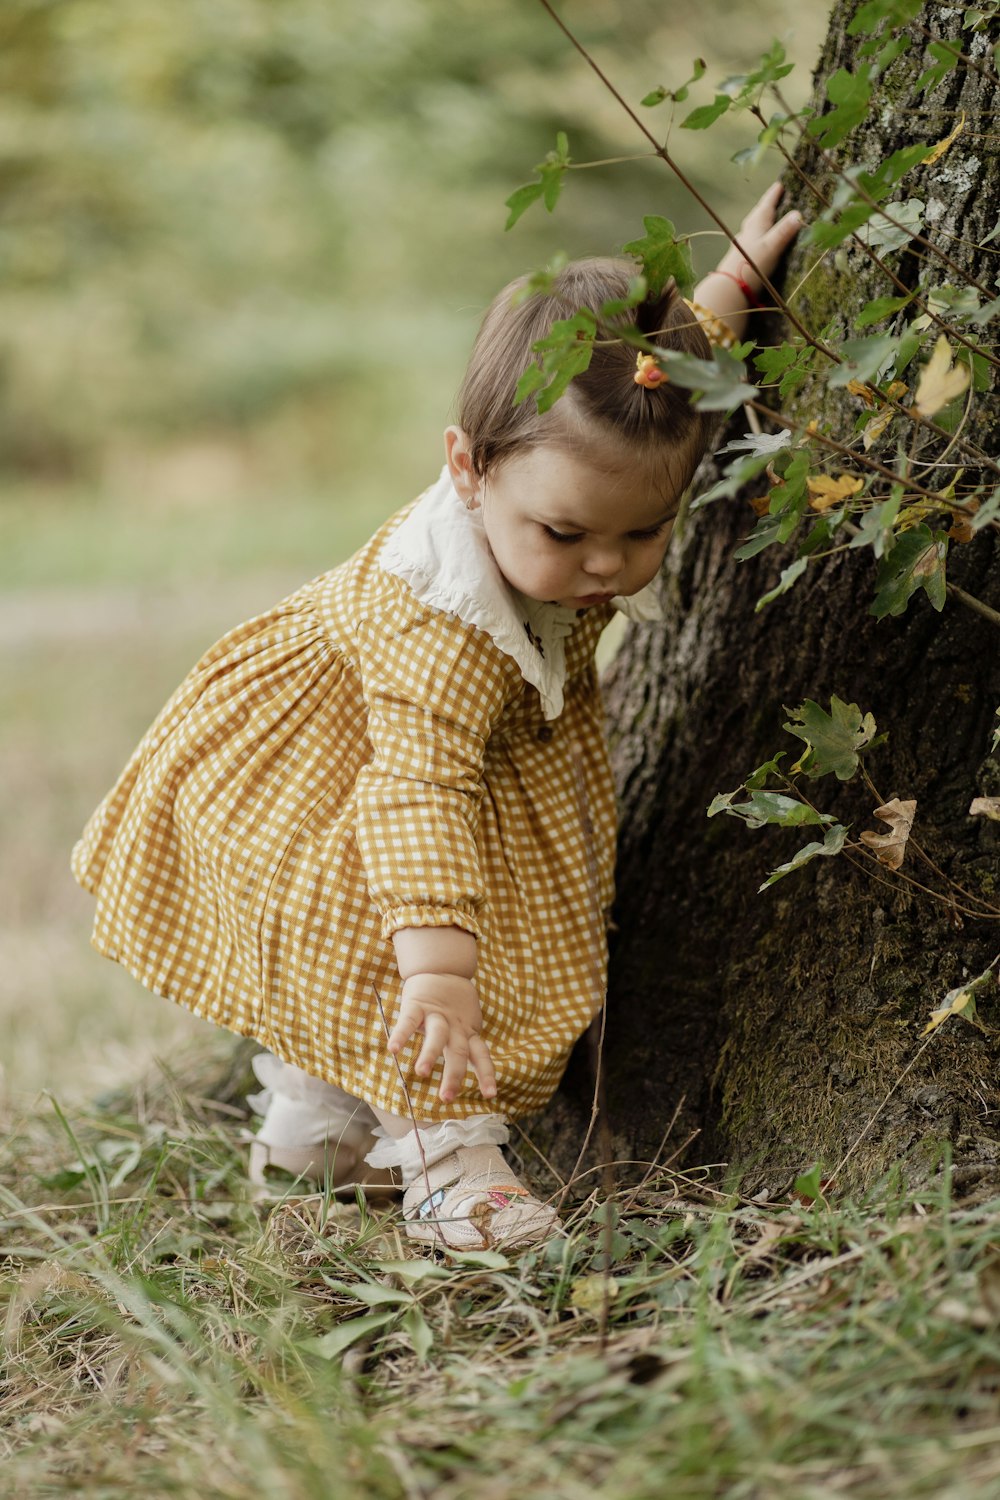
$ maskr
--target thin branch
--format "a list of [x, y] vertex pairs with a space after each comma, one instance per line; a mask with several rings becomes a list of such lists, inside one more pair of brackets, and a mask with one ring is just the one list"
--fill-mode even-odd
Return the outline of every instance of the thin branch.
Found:
[[[866, 454], [861, 454], [848, 445], [842, 443], [815, 429], [808, 435], [822, 445], [866, 467], [895, 484], [904, 482], [899, 475]], [[768, 420], [796, 431], [801, 429], [801, 425], [787, 415], [754, 401], [750, 401], [746, 403]], [[911, 480], [906, 487], [934, 504], [935, 509], [948, 510], [953, 508], [951, 504], [938, 494]]]
[[725, 235], [732, 245], [744, 258], [767, 292], [806, 341], [833, 362], [839, 364], [844, 362], [833, 350], [814, 338], [786, 303], [770, 279], [764, 274], [733, 233], [656, 138], [599, 66], [596, 61], [556, 12], [549, 0], [538, 0], [543, 8], [652, 146], [656, 155], [661, 158], [685, 188]]
[[957, 585], [949, 582], [947, 586], [948, 593], [967, 608], [973, 611], [1000, 629], [1000, 613], [989, 605], [967, 592]]
[[633, 155], [626, 155], [591, 161], [581, 162], [570, 162], [566, 169], [572, 171], [589, 169], [648, 160], [656, 157], [659, 153], [652, 151]]

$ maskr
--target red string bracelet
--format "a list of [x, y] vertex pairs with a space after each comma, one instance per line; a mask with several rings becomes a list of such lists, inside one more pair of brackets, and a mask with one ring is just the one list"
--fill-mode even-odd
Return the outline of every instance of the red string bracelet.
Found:
[[753, 291], [749, 285], [743, 277], [725, 270], [717, 268], [707, 274], [721, 275], [733, 281], [738, 287], [749, 305], [762, 311], [766, 306]]

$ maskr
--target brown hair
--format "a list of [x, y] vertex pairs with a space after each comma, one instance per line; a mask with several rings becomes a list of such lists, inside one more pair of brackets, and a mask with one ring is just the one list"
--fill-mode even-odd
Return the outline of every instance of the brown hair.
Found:
[[[634, 346], [599, 335], [588, 370], [574, 378], [567, 393], [547, 412], [539, 414], [534, 395], [514, 406], [515, 389], [522, 372], [533, 359], [532, 344], [548, 334], [553, 323], [586, 308], [599, 317], [603, 302], [625, 297], [637, 267], [632, 260], [594, 257], [571, 262], [555, 276], [552, 292], [514, 300], [529, 279], [521, 276], [500, 291], [487, 310], [478, 333], [458, 397], [458, 421], [468, 438], [476, 472], [482, 476], [521, 449], [544, 443], [579, 449], [591, 433], [599, 441], [606, 437], [635, 452], [636, 459], [665, 459], [671, 487], [678, 497], [689, 482], [708, 443], [715, 420], [713, 414], [697, 411], [690, 403], [688, 391], [667, 380], [652, 389], [635, 383], [636, 353]], [[709, 343], [695, 316], [671, 281], [661, 294], [646, 298], [627, 319], [662, 346], [705, 359], [712, 357]]]

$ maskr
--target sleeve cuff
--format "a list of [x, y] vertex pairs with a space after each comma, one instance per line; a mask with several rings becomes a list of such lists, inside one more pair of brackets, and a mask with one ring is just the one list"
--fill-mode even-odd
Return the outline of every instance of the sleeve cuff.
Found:
[[397, 931], [407, 928], [458, 927], [478, 939], [482, 936], [481, 927], [470, 911], [427, 904], [411, 904], [392, 908], [382, 916], [382, 933], [387, 940]]

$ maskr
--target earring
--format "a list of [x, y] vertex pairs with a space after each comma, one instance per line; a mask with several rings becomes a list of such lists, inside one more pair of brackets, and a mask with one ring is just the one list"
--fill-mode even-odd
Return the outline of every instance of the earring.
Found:
[[479, 502], [478, 493], [474, 493], [465, 499], [465, 508], [470, 511], [478, 507]]

